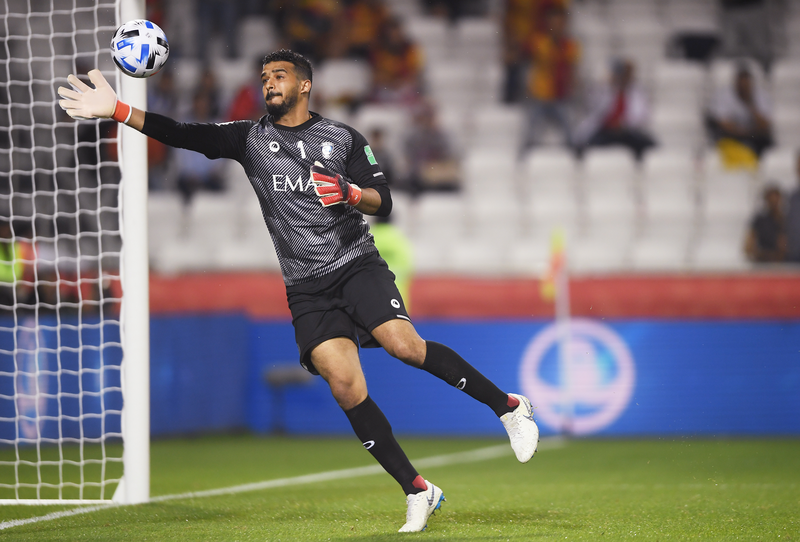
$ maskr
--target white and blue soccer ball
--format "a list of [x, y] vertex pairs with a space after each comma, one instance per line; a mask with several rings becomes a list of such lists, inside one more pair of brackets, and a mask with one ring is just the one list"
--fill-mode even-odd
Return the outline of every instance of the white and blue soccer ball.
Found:
[[169, 56], [169, 45], [165, 34], [159, 26], [147, 20], [140, 19], [126, 22], [116, 30], [111, 41], [111, 49], [112, 59], [120, 70], [127, 75], [139, 78], [151, 77], [163, 68]]

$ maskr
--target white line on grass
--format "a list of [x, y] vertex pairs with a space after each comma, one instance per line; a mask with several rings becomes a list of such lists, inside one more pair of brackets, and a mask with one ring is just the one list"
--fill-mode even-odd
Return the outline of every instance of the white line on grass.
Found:
[[[174, 500], [201, 498], [262, 490], [293, 485], [300, 485], [340, 479], [357, 477], [383, 473], [383, 469], [379, 464], [362, 467], [336, 470], [234, 486], [209, 490], [152, 497], [149, 502], [162, 502]], [[467, 451], [428, 457], [412, 461], [417, 468], [429, 468], [484, 461], [511, 454], [511, 450], [508, 444], [503, 444]], [[124, 505], [113, 503], [54, 512], [43, 516], [0, 522], [0, 530], [88, 513]], [[563, 440], [557, 437], [542, 439], [539, 445], [539, 451], [557, 448], [563, 446]]]

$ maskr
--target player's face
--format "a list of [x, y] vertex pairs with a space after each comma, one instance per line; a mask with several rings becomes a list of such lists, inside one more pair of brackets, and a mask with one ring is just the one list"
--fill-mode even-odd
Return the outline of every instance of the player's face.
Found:
[[294, 108], [298, 101], [303, 82], [297, 78], [293, 64], [281, 61], [267, 64], [263, 66], [261, 77], [262, 81], [262, 91], [268, 113], [277, 118], [281, 118]]

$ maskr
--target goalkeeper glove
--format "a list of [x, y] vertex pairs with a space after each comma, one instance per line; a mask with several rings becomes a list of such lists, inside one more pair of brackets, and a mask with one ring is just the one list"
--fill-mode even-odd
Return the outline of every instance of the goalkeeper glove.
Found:
[[354, 206], [360, 202], [362, 197], [362, 190], [356, 185], [348, 182], [341, 175], [337, 174], [326, 168], [320, 162], [315, 162], [310, 170], [312, 182], [314, 183], [316, 195], [320, 197], [320, 201], [323, 207], [327, 207], [338, 204], [345, 203]]
[[95, 85], [94, 89], [85, 84], [73, 74], [69, 74], [68, 81], [74, 90], [59, 86], [57, 92], [63, 99], [59, 101], [59, 105], [71, 118], [78, 119], [111, 118], [117, 121], [125, 123], [130, 119], [132, 108], [128, 105], [118, 100], [115, 92], [99, 70], [95, 69], [87, 72], [91, 82]]

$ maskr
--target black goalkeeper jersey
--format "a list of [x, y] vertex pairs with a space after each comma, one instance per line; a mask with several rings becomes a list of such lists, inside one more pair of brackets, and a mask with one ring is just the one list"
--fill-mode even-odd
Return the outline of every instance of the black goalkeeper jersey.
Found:
[[258, 197], [265, 222], [271, 234], [286, 285], [295, 285], [327, 274], [359, 256], [377, 251], [362, 212], [347, 204], [322, 207], [310, 177], [310, 167], [317, 161], [362, 188], [386, 186], [387, 182], [365, 138], [353, 128], [312, 113], [312, 118], [298, 127], [287, 127], [273, 124], [269, 115], [258, 121], [238, 121], [216, 124], [182, 124], [152, 113], [146, 113], [143, 133], [169, 145], [201, 152], [210, 159], [229, 158], [238, 161], [243, 167]]

